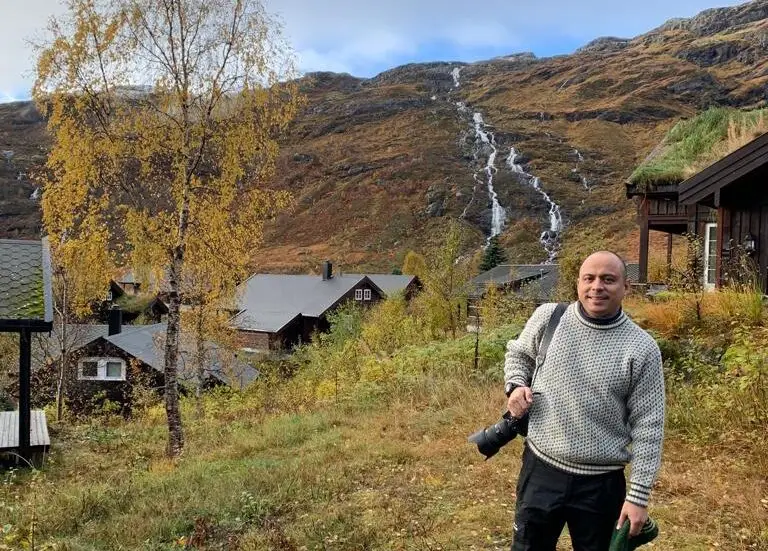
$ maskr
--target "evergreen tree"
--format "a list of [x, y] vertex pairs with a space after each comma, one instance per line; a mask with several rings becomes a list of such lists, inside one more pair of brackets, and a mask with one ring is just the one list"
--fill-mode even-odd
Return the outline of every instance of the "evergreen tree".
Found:
[[490, 238], [489, 243], [484, 252], [482, 260], [479, 268], [482, 273], [493, 268], [507, 261], [507, 257], [505, 251], [499, 244], [497, 235]]

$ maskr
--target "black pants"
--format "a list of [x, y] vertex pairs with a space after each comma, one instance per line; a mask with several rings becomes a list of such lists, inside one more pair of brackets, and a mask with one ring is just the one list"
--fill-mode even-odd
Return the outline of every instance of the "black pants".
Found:
[[578, 475], [570, 474], [553, 467], [541, 460], [526, 446], [523, 456], [523, 464], [517, 484], [516, 513], [512, 551], [554, 551], [563, 526], [567, 524], [574, 551], [607, 551], [625, 498], [626, 485], [623, 470], [598, 475]]

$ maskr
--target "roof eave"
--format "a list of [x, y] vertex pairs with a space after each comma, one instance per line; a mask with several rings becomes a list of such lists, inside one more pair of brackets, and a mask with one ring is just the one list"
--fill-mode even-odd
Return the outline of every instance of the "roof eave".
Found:
[[0, 319], [0, 332], [18, 332], [22, 330], [29, 330], [32, 332], [50, 332], [53, 328], [53, 322], [37, 319]]

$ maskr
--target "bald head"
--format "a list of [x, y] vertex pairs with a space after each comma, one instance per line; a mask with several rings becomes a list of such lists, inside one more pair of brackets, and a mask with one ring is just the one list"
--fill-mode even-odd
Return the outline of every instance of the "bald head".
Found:
[[622, 301], [629, 287], [627, 279], [626, 266], [622, 258], [612, 251], [597, 251], [586, 258], [581, 266], [577, 283], [577, 289], [579, 301], [588, 315], [597, 318], [605, 318], [613, 316], [620, 310]]
[[593, 253], [588, 256], [582, 264], [582, 267], [595, 256], [598, 255], [610, 262], [612, 258], [617, 264], [617, 268], [620, 270], [622, 279], [626, 281], [628, 276], [627, 271], [626, 263], [622, 257], [616, 253], [612, 251], [608, 250], [601, 250]]

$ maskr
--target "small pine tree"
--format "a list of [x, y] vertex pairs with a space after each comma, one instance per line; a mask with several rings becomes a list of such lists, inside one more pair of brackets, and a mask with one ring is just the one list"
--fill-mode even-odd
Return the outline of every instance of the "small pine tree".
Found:
[[479, 269], [482, 272], [489, 270], [507, 261], [506, 251], [500, 246], [497, 235], [490, 238], [489, 243], [484, 252], [482, 260]]

